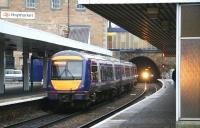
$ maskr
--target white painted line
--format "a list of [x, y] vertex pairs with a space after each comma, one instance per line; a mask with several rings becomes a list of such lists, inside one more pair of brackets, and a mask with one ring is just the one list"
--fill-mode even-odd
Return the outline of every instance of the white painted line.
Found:
[[163, 85], [161, 89], [158, 90], [158, 91], [144, 99], [140, 101], [125, 109], [121, 111], [106, 119], [102, 121], [91, 127], [92, 128], [97, 128], [101, 127], [101, 125], [109, 121], [111, 121], [111, 119], [121, 114], [121, 113], [125, 113], [123, 112], [128, 111], [128, 109], [132, 108], [137, 105], [141, 103], [146, 101], [148, 99], [155, 96], [155, 95], [159, 95], [159, 93], [162, 93], [165, 88], [164, 89], [165, 83], [163, 80], [159, 79], [159, 80], [162, 84]]
[[46, 98], [46, 95], [42, 96], [34, 97], [29, 97], [25, 99], [15, 100], [6, 102], [0, 103], [0, 106], [5, 106], [15, 104], [27, 102], [32, 101], [38, 100]]

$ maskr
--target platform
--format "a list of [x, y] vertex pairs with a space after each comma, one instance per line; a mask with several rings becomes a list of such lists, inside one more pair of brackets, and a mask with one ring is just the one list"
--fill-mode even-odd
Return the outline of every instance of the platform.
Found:
[[26, 102], [37, 100], [43, 99], [47, 97], [47, 94], [45, 92], [46, 89], [45, 88], [44, 89], [42, 85], [38, 84], [34, 84], [34, 86], [28, 91], [23, 91], [23, 83], [21, 82], [6, 82], [6, 85], [5, 94], [0, 95], [0, 107], [3, 106], [15, 104]]
[[162, 81], [163, 85], [162, 88], [158, 91], [150, 96], [139, 102], [114, 115], [107, 119], [93, 126], [92, 128], [122, 128], [120, 127], [127, 128], [175, 128], [176, 126], [176, 108], [175, 91], [175, 87], [172, 80], [164, 80]]

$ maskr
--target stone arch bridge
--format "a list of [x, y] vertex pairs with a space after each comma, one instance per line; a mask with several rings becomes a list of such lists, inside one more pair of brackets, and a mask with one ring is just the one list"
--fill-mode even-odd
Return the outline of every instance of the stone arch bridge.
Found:
[[136, 64], [138, 69], [138, 73], [139, 73], [146, 68], [149, 67], [151, 68], [153, 73], [154, 73], [155, 79], [160, 78], [163, 72], [164, 75], [167, 71], [168, 73], [170, 69], [175, 69], [176, 65], [175, 67], [176, 58], [174, 57], [165, 57], [161, 52], [157, 51], [145, 52], [146, 51], [140, 52], [135, 52], [119, 51], [115, 51], [114, 53], [114, 57], [124, 60], [132, 62]]

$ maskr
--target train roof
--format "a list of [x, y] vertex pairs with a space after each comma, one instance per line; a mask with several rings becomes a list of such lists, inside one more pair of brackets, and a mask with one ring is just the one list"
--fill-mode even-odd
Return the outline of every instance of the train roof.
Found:
[[109, 62], [107, 63], [111, 62], [115, 64], [119, 64], [128, 65], [126, 66], [134, 65], [133, 63], [122, 60], [121, 60], [111, 57], [99, 55], [91, 54], [83, 52], [81, 52], [70, 50], [64, 50], [66, 51], [62, 51], [57, 53], [53, 55], [53, 57], [58, 56], [66, 56], [66, 55], [70, 56], [68, 55], [73, 56], [80, 56], [85, 59], [90, 59], [94, 61], [96, 60], [104, 62]]

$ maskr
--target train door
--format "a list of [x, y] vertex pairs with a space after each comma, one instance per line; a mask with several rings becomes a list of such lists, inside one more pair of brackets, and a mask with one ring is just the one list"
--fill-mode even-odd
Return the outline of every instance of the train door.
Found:
[[92, 60], [91, 69], [91, 80], [92, 84], [94, 84], [98, 82], [99, 78], [97, 62], [93, 61]]

